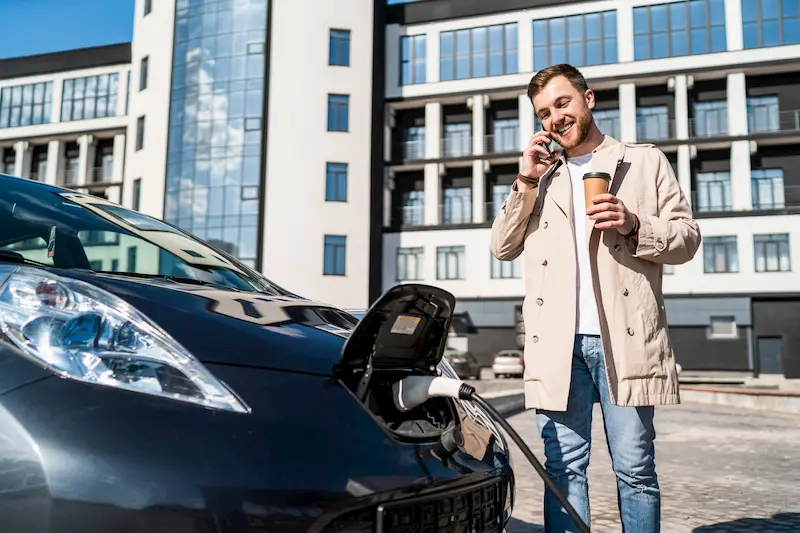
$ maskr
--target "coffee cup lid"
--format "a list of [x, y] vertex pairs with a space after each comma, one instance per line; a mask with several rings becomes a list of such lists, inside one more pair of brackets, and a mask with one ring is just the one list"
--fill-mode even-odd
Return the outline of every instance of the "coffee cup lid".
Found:
[[608, 173], [602, 172], [589, 172], [583, 175], [583, 179], [598, 178], [609, 180], [611, 179], [611, 177]]

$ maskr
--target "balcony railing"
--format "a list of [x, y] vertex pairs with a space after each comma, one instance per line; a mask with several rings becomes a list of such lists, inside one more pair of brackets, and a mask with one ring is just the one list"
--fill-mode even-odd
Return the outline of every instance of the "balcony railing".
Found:
[[795, 185], [767, 188], [763, 187], [759, 188], [756, 184], [751, 191], [751, 205], [749, 209], [742, 209], [734, 206], [736, 199], [731, 196], [710, 198], [707, 194], [701, 194], [696, 190], [692, 191], [692, 206], [695, 213], [704, 214], [717, 212], [721, 213], [743, 211], [765, 211], [781, 209], [800, 209], [800, 185]]
[[519, 131], [518, 127], [508, 126], [495, 128], [494, 133], [485, 136], [484, 145], [484, 149], [486, 154], [511, 153], [521, 152], [520, 148]]
[[747, 113], [749, 133], [764, 133], [781, 132], [800, 131], [800, 110], [794, 110], [778, 111], [772, 106], [749, 106]]
[[443, 157], [462, 157], [472, 155], [472, 135], [466, 134], [453, 134], [447, 136], [441, 140], [441, 152]]
[[440, 224], [446, 225], [455, 224], [468, 224], [473, 222], [473, 214], [472, 201], [469, 199], [462, 199], [456, 198], [451, 201], [439, 206], [439, 218]]
[[728, 135], [728, 123], [726, 110], [722, 110], [713, 112], [709, 111], [703, 113], [697, 117], [689, 119], [689, 136], [693, 138], [714, 137], [724, 136]]
[[418, 160], [425, 159], [426, 155], [425, 140], [413, 140], [411, 141], [404, 141], [396, 145], [396, 149], [393, 153], [397, 156], [399, 153], [399, 159], [406, 160]]
[[640, 142], [648, 142], [668, 140], [675, 138], [675, 125], [674, 120], [665, 115], [647, 115], [637, 118], [637, 140]]

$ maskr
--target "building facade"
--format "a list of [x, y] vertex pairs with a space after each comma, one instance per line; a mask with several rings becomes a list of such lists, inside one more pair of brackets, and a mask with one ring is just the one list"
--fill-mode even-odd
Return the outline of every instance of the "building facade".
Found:
[[539, 125], [525, 90], [534, 71], [564, 61], [579, 66], [597, 94], [595, 117], [604, 132], [624, 141], [656, 143], [667, 155], [701, 225], [704, 241], [694, 261], [666, 270], [663, 281], [671, 332], [679, 361], [686, 370], [732, 370], [800, 377], [800, 275], [796, 273], [800, 247], [800, 11], [799, 0], [493, 0], [342, 1], [290, 0], [136, 0], [132, 43], [0, 61], [0, 171], [98, 194], [181, 227], [231, 253], [290, 290], [346, 308], [364, 308], [393, 284], [414, 282], [441, 286], [457, 295], [457, 312], [467, 315], [469, 349], [488, 364], [494, 351], [517, 347], [524, 332], [518, 310], [523, 298], [523, 259], [500, 263], [489, 252], [490, 225], [519, 170], [520, 152]]
[[595, 118], [603, 132], [625, 141], [655, 143], [667, 155], [700, 223], [704, 241], [693, 262], [665, 269], [664, 284], [671, 335], [682, 367], [694, 370], [735, 370], [800, 377], [800, 335], [794, 326], [800, 319], [800, 278], [796, 266], [800, 252], [800, 104], [797, 93], [800, 65], [800, 5], [795, 1], [734, 0], [496, 1], [489, 3], [433, 0], [389, 6], [386, 34], [386, 176], [383, 286], [412, 281], [436, 284], [455, 293], [460, 311], [468, 311], [479, 332], [470, 339], [470, 349], [488, 362], [495, 350], [516, 347], [525, 326], [518, 325], [518, 309], [523, 299], [523, 259], [500, 263], [489, 252], [490, 225], [518, 172], [520, 152], [540, 125], [525, 91], [534, 71], [564, 61], [579, 67], [597, 94]]

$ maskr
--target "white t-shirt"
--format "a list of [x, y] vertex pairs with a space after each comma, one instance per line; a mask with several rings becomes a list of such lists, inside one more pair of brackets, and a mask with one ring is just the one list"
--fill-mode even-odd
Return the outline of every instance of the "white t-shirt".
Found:
[[572, 185], [573, 207], [573, 225], [575, 229], [575, 240], [578, 270], [577, 281], [577, 292], [578, 296], [577, 307], [576, 334], [600, 335], [600, 326], [589, 261], [586, 227], [586, 205], [582, 178], [584, 174], [590, 171], [592, 152], [582, 156], [567, 158], [567, 163]]

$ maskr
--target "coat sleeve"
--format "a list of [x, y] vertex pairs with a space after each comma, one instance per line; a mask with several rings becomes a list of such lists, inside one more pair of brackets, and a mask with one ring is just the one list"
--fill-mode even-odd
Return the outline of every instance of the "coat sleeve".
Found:
[[640, 216], [640, 227], [638, 241], [632, 238], [625, 238], [626, 248], [632, 256], [658, 263], [675, 265], [686, 263], [694, 257], [701, 243], [701, 235], [699, 227], [693, 216], [691, 208], [681, 188], [670, 163], [662, 151], [654, 148], [648, 157], [655, 158], [652, 165], [656, 172], [656, 191], [658, 198], [658, 216], [648, 215]]
[[500, 207], [499, 212], [492, 224], [491, 241], [490, 248], [493, 255], [499, 260], [511, 261], [517, 258], [523, 251], [525, 235], [529, 219], [532, 213], [537, 195], [538, 188], [522, 192], [515, 190], [517, 186], [513, 186], [507, 198]]

